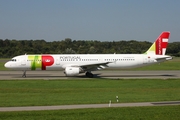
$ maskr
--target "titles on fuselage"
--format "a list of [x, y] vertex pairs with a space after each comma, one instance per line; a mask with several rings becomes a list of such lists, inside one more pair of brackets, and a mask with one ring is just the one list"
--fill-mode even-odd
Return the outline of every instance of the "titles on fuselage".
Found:
[[80, 56], [60, 56], [60, 59], [81, 59]]

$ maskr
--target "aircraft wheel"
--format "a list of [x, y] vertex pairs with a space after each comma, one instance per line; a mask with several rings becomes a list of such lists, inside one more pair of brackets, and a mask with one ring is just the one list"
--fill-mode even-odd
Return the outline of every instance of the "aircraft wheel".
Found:
[[90, 72], [86, 72], [86, 76], [90, 78], [93, 78], [95, 76]]

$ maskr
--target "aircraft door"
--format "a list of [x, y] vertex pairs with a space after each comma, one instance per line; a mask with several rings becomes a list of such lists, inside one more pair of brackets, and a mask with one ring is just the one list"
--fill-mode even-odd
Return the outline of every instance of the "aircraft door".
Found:
[[27, 60], [23, 59], [22, 58], [21, 65], [26, 65], [26, 61]]
[[57, 56], [56, 61], [56, 65], [60, 65], [60, 60]]
[[98, 58], [99, 63], [100, 62], [104, 62], [104, 59], [102, 58]]
[[22, 66], [25, 66], [26, 64], [26, 58], [27, 56], [26, 55], [22, 57], [21, 56], [20, 61]]
[[144, 55], [143, 62], [145, 64], [152, 62], [151, 61], [150, 57], [146, 55], [145, 57]]

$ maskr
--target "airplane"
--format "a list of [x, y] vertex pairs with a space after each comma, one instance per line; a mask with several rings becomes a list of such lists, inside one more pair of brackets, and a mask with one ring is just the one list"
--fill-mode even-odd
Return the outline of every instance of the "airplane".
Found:
[[5, 67], [8, 68], [16, 70], [20, 70], [24, 71], [22, 77], [26, 77], [26, 71], [35, 70], [64, 70], [65, 75], [68, 76], [77, 76], [81, 73], [86, 73], [84, 74], [88, 77], [93, 78], [94, 76], [92, 73], [92, 71], [100, 70], [108, 68], [116, 68], [123, 69], [139, 67], [145, 66], [161, 62], [172, 59], [172, 57], [168, 55], [165, 55], [169, 37], [170, 36], [170, 32], [165, 31], [160, 34], [160, 35], [152, 45], [145, 53], [141, 54], [51, 54], [29, 55], [21, 55], [14, 57], [9, 61], [4, 64]]

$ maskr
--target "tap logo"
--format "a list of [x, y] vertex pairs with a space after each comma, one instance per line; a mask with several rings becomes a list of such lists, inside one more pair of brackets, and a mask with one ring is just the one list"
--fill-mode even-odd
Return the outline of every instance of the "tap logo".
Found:
[[48, 59], [44, 61], [49, 62], [51, 61]]
[[50, 55], [29, 55], [28, 58], [29, 61], [31, 61], [31, 70], [41, 69], [42, 70], [47, 70], [45, 69], [49, 66], [52, 66], [54, 63], [54, 58]]
[[53, 65], [54, 63], [54, 58], [50, 55], [42, 55], [42, 70], [46, 70], [46, 67], [49, 66]]

